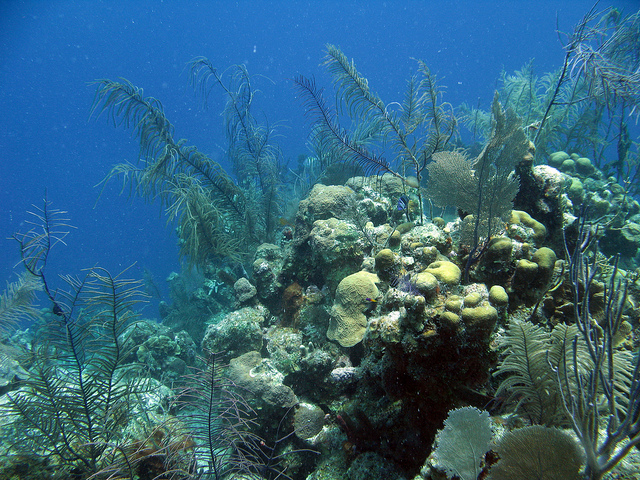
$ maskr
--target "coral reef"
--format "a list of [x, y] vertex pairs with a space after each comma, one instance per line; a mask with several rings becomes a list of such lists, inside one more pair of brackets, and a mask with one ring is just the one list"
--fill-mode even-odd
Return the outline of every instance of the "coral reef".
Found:
[[[333, 77], [340, 106], [357, 127], [354, 133], [343, 128], [313, 81], [300, 76], [295, 82], [315, 123], [311, 142], [317, 156], [299, 162], [295, 187], [284, 183], [270, 129], [251, 116], [252, 79], [241, 65], [227, 82], [205, 58], [191, 61], [192, 81], [205, 91], [209, 82], [222, 88], [228, 101], [224, 115], [234, 176], [193, 147], [176, 140], [159, 103], [127, 82], [99, 81], [94, 111], [107, 111], [118, 123], [133, 124], [147, 160], [139, 171], [129, 164], [116, 166], [110, 175], [123, 174], [145, 198], [159, 194], [177, 221], [181, 252], [195, 268], [170, 275], [171, 303], [161, 303], [161, 324], [133, 319], [138, 284], [94, 268], [83, 282], [66, 278], [73, 293], [56, 296], [44, 272], [50, 247], [65, 237], [66, 223], [46, 206], [35, 216], [50, 228], [16, 235], [27, 275], [0, 296], [1, 409], [12, 414], [0, 427], [8, 439], [20, 431], [27, 441], [4, 444], [2, 452], [14, 458], [0, 470], [11, 476], [31, 462], [31, 470], [49, 479], [57, 467], [75, 478], [236, 478], [345, 479], [542, 478], [541, 469], [551, 469], [555, 478], [600, 478], [618, 467], [640, 442], [638, 343], [640, 324], [640, 205], [619, 173], [626, 170], [637, 178], [628, 147], [623, 162], [608, 168], [601, 149], [579, 150], [588, 142], [572, 132], [586, 132], [585, 117], [571, 117], [558, 124], [569, 82], [592, 103], [603, 100], [565, 73], [571, 62], [582, 58], [591, 38], [575, 31], [562, 73], [549, 83], [546, 98], [540, 98], [529, 66], [502, 81], [502, 94], [494, 95], [491, 114], [471, 110], [486, 143], [473, 154], [457, 147], [456, 119], [433, 75], [421, 61], [403, 102], [384, 103], [339, 48], [328, 45], [325, 63]], [[52, 305], [46, 314], [31, 307], [39, 288]], [[579, 63], [572, 66], [583, 83], [599, 71]], [[16, 332], [16, 321], [37, 319], [33, 331]], [[296, 196], [280, 220], [282, 192]], [[612, 103], [612, 115], [621, 117], [630, 107]], [[601, 44], [602, 59], [621, 60]], [[623, 33], [638, 20], [630, 17], [618, 26]], [[630, 91], [617, 84], [618, 94], [631, 101]], [[43, 453], [59, 464], [32, 460]], [[583, 105], [565, 108], [584, 113]]]

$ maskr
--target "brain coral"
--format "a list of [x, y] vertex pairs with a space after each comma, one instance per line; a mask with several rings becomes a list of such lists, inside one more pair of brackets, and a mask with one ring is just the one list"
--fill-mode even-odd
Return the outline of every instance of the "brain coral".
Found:
[[379, 280], [377, 275], [365, 271], [361, 271], [344, 278], [338, 285], [330, 322], [327, 332], [327, 337], [338, 342], [344, 347], [352, 347], [363, 339], [367, 325], [367, 319], [363, 312], [367, 307], [369, 299], [375, 299], [379, 294], [376, 284]]
[[428, 266], [424, 271], [431, 274], [441, 282], [447, 285], [455, 285], [460, 282], [461, 274], [459, 267], [450, 261], [436, 261], [428, 265]]

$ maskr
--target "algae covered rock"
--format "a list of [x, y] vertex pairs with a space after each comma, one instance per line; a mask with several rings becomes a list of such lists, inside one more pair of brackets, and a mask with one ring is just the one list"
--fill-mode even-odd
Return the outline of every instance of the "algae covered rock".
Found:
[[207, 327], [204, 338], [202, 342], [202, 349], [207, 352], [212, 353], [224, 351], [231, 356], [236, 356], [254, 350], [260, 350], [262, 347], [263, 339], [261, 326], [265, 319], [267, 311], [264, 307], [246, 307], [230, 313], [219, 319]]
[[326, 220], [319, 220], [314, 223], [313, 228], [309, 236], [309, 244], [311, 248], [314, 266], [322, 272], [331, 288], [335, 288], [340, 279], [358, 270], [364, 257], [364, 239], [362, 234], [353, 224], [333, 218]]
[[294, 406], [298, 403], [298, 399], [291, 388], [283, 384], [284, 375], [278, 371], [268, 359], [263, 359], [257, 351], [251, 351], [231, 360], [229, 366], [229, 378], [238, 386], [249, 391], [261, 399], [269, 405], [277, 407], [289, 408]]
[[366, 331], [367, 319], [364, 313], [370, 302], [378, 296], [379, 292], [376, 283], [380, 282], [377, 275], [365, 271], [361, 271], [344, 278], [338, 285], [335, 299], [331, 314], [331, 319], [327, 332], [327, 336], [330, 340], [334, 340], [344, 347], [352, 347], [362, 340]]
[[311, 438], [318, 434], [322, 429], [325, 421], [325, 413], [318, 405], [303, 402], [297, 406], [294, 416], [294, 430], [297, 437], [303, 440], [306, 440]]

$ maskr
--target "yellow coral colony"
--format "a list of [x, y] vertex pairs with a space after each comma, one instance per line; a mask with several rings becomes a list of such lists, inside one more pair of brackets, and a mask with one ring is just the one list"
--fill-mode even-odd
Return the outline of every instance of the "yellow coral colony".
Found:
[[377, 297], [379, 292], [376, 284], [379, 280], [377, 275], [365, 271], [361, 271], [344, 278], [338, 285], [329, 326], [327, 332], [327, 336], [330, 340], [334, 340], [344, 347], [352, 347], [362, 340], [366, 331], [367, 319], [363, 312], [367, 307], [368, 302]]

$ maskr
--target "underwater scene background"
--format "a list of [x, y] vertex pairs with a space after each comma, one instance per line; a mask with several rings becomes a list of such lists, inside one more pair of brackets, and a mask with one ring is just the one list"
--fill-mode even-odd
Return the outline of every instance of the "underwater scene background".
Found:
[[638, 2], [365, 2], [14, 2], [0, 4], [0, 278], [5, 279], [0, 301], [0, 478], [149, 479], [503, 479], [640, 478], [640, 373], [638, 355], [640, 324], [640, 188], [639, 184], [640, 18]]

